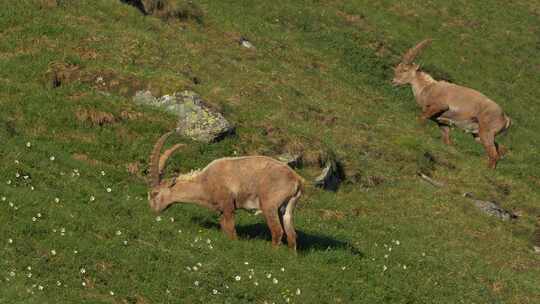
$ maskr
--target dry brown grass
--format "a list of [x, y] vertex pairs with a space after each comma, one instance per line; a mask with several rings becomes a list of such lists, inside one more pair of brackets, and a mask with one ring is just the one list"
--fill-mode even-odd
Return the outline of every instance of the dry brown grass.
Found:
[[78, 121], [89, 123], [93, 126], [101, 126], [117, 122], [117, 118], [113, 114], [106, 112], [99, 111], [91, 109], [80, 109], [75, 112]]

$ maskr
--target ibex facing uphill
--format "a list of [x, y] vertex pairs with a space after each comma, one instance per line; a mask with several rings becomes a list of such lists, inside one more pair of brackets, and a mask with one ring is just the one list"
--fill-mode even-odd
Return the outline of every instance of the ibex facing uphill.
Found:
[[394, 69], [393, 86], [410, 84], [417, 103], [423, 110], [420, 118], [422, 122], [430, 119], [438, 123], [444, 143], [451, 144], [449, 133], [451, 125], [460, 128], [473, 135], [476, 140], [482, 143], [489, 158], [489, 167], [494, 169], [503, 152], [495, 141], [495, 136], [510, 127], [511, 121], [509, 117], [504, 114], [500, 106], [478, 91], [443, 81], [436, 81], [428, 74], [419, 70], [419, 65], [413, 63], [414, 59], [432, 40], [426, 39], [409, 50], [404, 54], [401, 62]]
[[168, 132], [161, 137], [154, 146], [150, 159], [150, 181], [149, 202], [151, 207], [158, 213], [172, 204], [181, 202], [194, 203], [211, 209], [221, 213], [220, 225], [225, 234], [232, 239], [237, 238], [234, 221], [234, 213], [236, 209], [253, 209], [262, 211], [272, 235], [272, 243], [274, 247], [280, 245], [284, 231], [286, 235], [289, 248], [296, 250], [296, 234], [293, 224], [293, 213], [295, 206], [303, 191], [303, 179], [293, 170], [285, 164], [271, 158], [262, 156], [254, 156], [223, 158], [213, 161], [202, 170], [179, 176], [172, 179], [162, 180], [161, 176], [167, 160], [173, 152], [183, 145], [178, 144], [167, 150], [160, 157], [160, 152], [166, 139], [173, 132]]

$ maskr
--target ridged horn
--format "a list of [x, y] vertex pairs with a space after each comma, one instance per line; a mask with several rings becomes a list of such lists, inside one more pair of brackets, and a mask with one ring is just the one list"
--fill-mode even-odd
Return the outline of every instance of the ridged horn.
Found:
[[151, 154], [150, 153], [149, 173], [150, 177], [149, 181], [150, 187], [154, 187], [160, 184], [160, 172], [159, 168], [160, 162], [160, 152], [166, 140], [173, 132], [173, 130], [162, 135], [155, 144]]
[[160, 176], [162, 175], [167, 161], [170, 156], [177, 150], [182, 147], [186, 147], [185, 146], [184, 144], [175, 144], [174, 146], [166, 150], [165, 151], [160, 157], [159, 164], [159, 171], [158, 171]]
[[432, 39], [429, 38], [424, 40], [420, 42], [414, 47], [410, 49], [403, 55], [402, 59], [402, 63], [409, 64], [411, 64], [420, 52], [432, 42]]

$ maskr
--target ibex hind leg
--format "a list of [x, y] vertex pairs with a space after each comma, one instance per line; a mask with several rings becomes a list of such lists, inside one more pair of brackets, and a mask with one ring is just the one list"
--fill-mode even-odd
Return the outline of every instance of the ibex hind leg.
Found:
[[272, 245], [273, 247], [277, 247], [281, 244], [281, 240], [283, 236], [283, 231], [282, 226], [280, 222], [279, 215], [277, 208], [270, 208], [262, 210], [268, 226], [271, 232], [272, 238]]
[[285, 209], [282, 216], [282, 221], [286, 236], [287, 236], [287, 243], [289, 248], [296, 251], [297, 243], [296, 244], [297, 239], [297, 235], [293, 223], [293, 213], [297, 202], [301, 195], [300, 190], [296, 195], [291, 198], [288, 202], [284, 204]]
[[489, 168], [495, 169], [499, 158], [499, 154], [494, 140], [495, 134], [495, 130], [490, 130], [481, 125], [480, 124], [479, 137], [481, 142], [484, 147], [489, 159], [489, 165], [488, 163]]

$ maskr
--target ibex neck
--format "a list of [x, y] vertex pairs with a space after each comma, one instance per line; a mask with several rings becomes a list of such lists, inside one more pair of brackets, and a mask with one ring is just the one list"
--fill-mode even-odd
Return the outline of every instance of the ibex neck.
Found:
[[420, 102], [419, 98], [424, 89], [428, 86], [436, 82], [430, 75], [424, 72], [419, 71], [416, 75], [415, 79], [411, 82], [413, 93], [418, 103], [419, 102], [420, 104]]
[[171, 192], [171, 198], [170, 196], [171, 203], [176, 202], [194, 203], [203, 206], [210, 207], [210, 199], [208, 194], [206, 190], [200, 182], [194, 181], [177, 181], [177, 183], [172, 187]]

